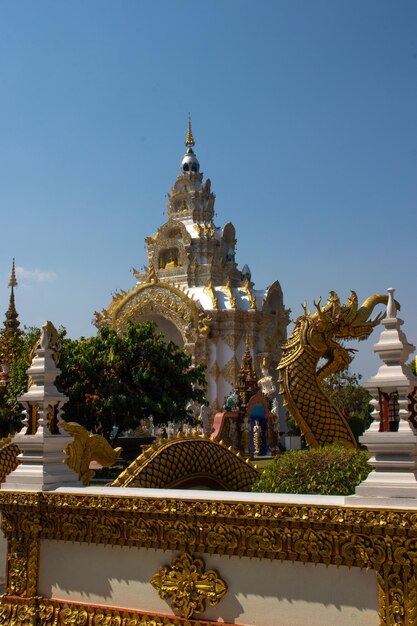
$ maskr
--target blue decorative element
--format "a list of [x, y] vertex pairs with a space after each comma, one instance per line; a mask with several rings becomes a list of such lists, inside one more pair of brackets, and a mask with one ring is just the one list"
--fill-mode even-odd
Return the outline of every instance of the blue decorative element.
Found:
[[192, 163], [192, 171], [194, 172], [198, 172], [198, 163], [194, 163], [196, 162]]
[[189, 171], [189, 167], [188, 163], [184, 163], [183, 166], [183, 170], [185, 171]]

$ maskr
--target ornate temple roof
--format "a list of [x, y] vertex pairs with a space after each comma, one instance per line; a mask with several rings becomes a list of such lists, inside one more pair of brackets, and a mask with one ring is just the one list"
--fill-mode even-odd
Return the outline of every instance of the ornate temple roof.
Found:
[[[240, 365], [234, 353], [240, 358], [244, 347], [241, 342], [248, 333], [258, 352], [273, 352], [278, 357], [280, 343], [285, 339], [289, 313], [284, 309], [282, 291], [278, 280], [265, 289], [255, 289], [248, 264], [239, 269], [236, 259], [236, 230], [231, 222], [221, 226], [214, 223], [215, 195], [212, 190], [210, 179], [205, 179], [195, 152], [196, 142], [189, 117], [185, 142], [186, 152], [181, 164], [179, 173], [167, 196], [167, 220], [151, 235], [146, 237], [147, 263], [141, 271], [132, 268], [137, 284], [128, 292], [116, 292], [110, 305], [100, 313], [96, 312], [96, 325], [123, 329], [128, 321], [154, 320], [168, 338], [197, 352], [198, 362], [208, 361], [208, 344], [203, 342], [209, 335], [214, 343], [217, 335], [227, 348], [213, 372], [214, 380], [222, 370], [225, 379], [234, 381]], [[199, 341], [205, 343], [203, 348], [196, 348]]]

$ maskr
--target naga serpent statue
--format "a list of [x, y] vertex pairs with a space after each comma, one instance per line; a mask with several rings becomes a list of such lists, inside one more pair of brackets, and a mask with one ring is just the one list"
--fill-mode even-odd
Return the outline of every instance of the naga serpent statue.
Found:
[[338, 340], [358, 339], [363, 340], [369, 337], [373, 329], [383, 317], [383, 312], [369, 320], [375, 306], [379, 304], [387, 304], [388, 296], [376, 294], [371, 296], [359, 307], [356, 293], [352, 291], [346, 303], [342, 305], [336, 293], [330, 292], [328, 302], [321, 308], [320, 300], [314, 303], [316, 310], [312, 315], [307, 311], [306, 304], [303, 305], [304, 314], [297, 318], [294, 329], [289, 339], [282, 347], [282, 357], [278, 367], [280, 388], [285, 404], [299, 426], [309, 446], [316, 447], [337, 443], [346, 446], [356, 446], [356, 442], [346, 419], [341, 412], [333, 403], [320, 383], [326, 377], [347, 368], [352, 359], [351, 350], [346, 349]]

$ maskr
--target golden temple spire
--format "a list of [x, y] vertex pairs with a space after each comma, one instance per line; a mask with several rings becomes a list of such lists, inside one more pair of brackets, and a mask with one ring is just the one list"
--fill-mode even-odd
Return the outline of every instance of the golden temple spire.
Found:
[[13, 257], [12, 266], [12, 267], [10, 279], [7, 285], [13, 289], [17, 284], [15, 269], [15, 260]]
[[15, 260], [13, 259], [11, 275], [8, 285], [11, 289], [10, 294], [9, 306], [6, 312], [3, 327], [0, 331], [0, 362], [11, 364], [19, 353], [22, 332], [19, 328], [20, 324], [15, 305], [14, 288], [17, 284], [15, 269]]
[[185, 144], [187, 147], [191, 147], [195, 145], [195, 141], [192, 133], [191, 122], [191, 117], [189, 112], [188, 117], [188, 128], [186, 137]]

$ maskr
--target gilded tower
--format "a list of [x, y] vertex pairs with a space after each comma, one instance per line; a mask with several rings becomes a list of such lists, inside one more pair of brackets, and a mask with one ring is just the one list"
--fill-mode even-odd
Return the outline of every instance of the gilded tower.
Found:
[[256, 290], [248, 266], [239, 269], [235, 259], [236, 233], [232, 222], [221, 228], [213, 222], [215, 198], [209, 178], [204, 182], [199, 162], [194, 150], [195, 142], [189, 117], [185, 144], [186, 150], [180, 166], [181, 170], [168, 196], [167, 213], [168, 219], [154, 234], [145, 238], [147, 249], [147, 265], [142, 272], [132, 269], [137, 282], [131, 291], [116, 293], [108, 307], [96, 315], [96, 326], [106, 325], [122, 330], [128, 320], [136, 322], [154, 320], [167, 339], [173, 341], [191, 353], [196, 363], [204, 363], [207, 367], [207, 397], [213, 411], [222, 406], [224, 398], [236, 384], [247, 339], [257, 368], [261, 359], [266, 359], [273, 376], [281, 353], [281, 344], [286, 338], [288, 314], [284, 307], [282, 291], [278, 281], [266, 289]]
[[11, 364], [20, 350], [20, 345], [22, 333], [15, 304], [14, 288], [17, 286], [15, 267], [15, 261], [13, 258], [12, 269], [8, 285], [10, 288], [9, 306], [6, 312], [3, 327], [0, 332], [0, 364], [7, 366]]

